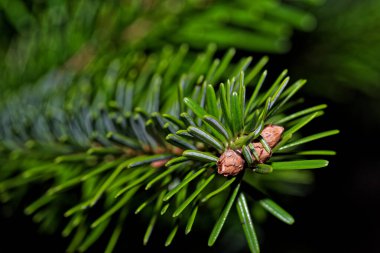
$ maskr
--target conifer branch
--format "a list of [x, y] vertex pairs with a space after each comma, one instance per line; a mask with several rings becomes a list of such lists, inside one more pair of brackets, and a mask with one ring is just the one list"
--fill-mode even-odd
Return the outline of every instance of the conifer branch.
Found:
[[[266, 82], [265, 57], [253, 65], [250, 58], [241, 58], [241, 64], [215, 64], [215, 45], [211, 46], [191, 63], [192, 55], [185, 57], [182, 50], [166, 52], [159, 57], [135, 53], [131, 57], [137, 60], [126, 65], [122, 64], [124, 56], [110, 62], [108, 69], [104, 70], [93, 63], [86, 72], [74, 76], [65, 72], [46, 77], [31, 91], [27, 88], [23, 94], [11, 97], [1, 104], [0, 138], [2, 157], [9, 157], [2, 169], [0, 188], [1, 200], [5, 201], [23, 194], [22, 190], [38, 185], [50, 186], [46, 193], [28, 207], [25, 212], [43, 224], [64, 215], [67, 219], [68, 225], [62, 233], [67, 236], [73, 235], [68, 251], [83, 250], [89, 248], [111, 223], [111, 220], [125, 221], [125, 217], [137, 213], [147, 213], [151, 216], [143, 241], [147, 244], [160, 215], [174, 219], [174, 226], [165, 243], [170, 246], [182, 224], [186, 224], [186, 234], [197, 224], [197, 217], [202, 215], [201, 205], [207, 208], [211, 197], [220, 199], [217, 209], [220, 214], [210, 235], [209, 245], [214, 244], [235, 203], [241, 221], [250, 221], [242, 224], [251, 252], [258, 252], [259, 247], [249, 211], [252, 201], [257, 201], [269, 212], [287, 224], [293, 224], [293, 217], [269, 197], [274, 185], [261, 178], [268, 177], [278, 181], [285, 180], [291, 181], [295, 174], [281, 174], [282, 170], [314, 169], [327, 166], [327, 160], [308, 159], [309, 155], [324, 155], [325, 151], [301, 152], [297, 148], [301, 145], [338, 133], [337, 129], [300, 139], [296, 138], [300, 129], [322, 115], [325, 105], [298, 111], [293, 108], [290, 102], [305, 81], [301, 80], [292, 83], [283, 71], [273, 83]], [[123, 227], [117, 224], [106, 251], [114, 247]], [[103, 209], [95, 219], [90, 213], [95, 206]], [[64, 201], [73, 191], [77, 195], [73, 201]], [[231, 58], [231, 50], [223, 58]], [[256, 192], [246, 191], [253, 187]], [[153, 210], [144, 207], [152, 205]]]

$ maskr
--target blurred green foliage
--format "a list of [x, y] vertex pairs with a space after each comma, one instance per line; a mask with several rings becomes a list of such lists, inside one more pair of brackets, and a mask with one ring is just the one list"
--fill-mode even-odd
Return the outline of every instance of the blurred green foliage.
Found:
[[293, 69], [302, 76], [305, 72], [315, 85], [309, 87], [313, 93], [340, 101], [353, 99], [357, 90], [370, 97], [376, 98], [380, 97], [380, 71], [378, 61], [380, 57], [380, 40], [378, 31], [380, 22], [379, 1], [375, 0], [353, 1], [349, 0], [329, 1], [318, 9], [309, 7], [320, 5], [322, 1], [301, 0], [297, 1], [251, 1], [241, 0], [232, 2], [224, 1], [189, 0], [175, 1], [170, 0], [158, 1], [116, 0], [111, 1], [87, 0], [76, 1], [38, 0], [0, 0], [0, 26], [2, 33], [0, 37], [0, 76], [2, 93], [29, 82], [33, 82], [52, 68], [61, 67], [79, 69], [100, 52], [115, 52], [137, 48], [144, 50], [154, 50], [168, 43], [175, 44], [187, 43], [193, 48], [203, 48], [210, 42], [217, 43], [219, 48], [233, 47], [253, 52], [278, 53], [285, 52], [289, 49], [292, 30], [310, 31], [315, 25], [315, 19], [311, 14], [301, 9], [308, 9], [316, 14], [319, 20], [318, 28], [291, 51], [300, 57]]
[[166, 0], [162, 1], [148, 0], [114, 0], [110, 1], [92, 0], [69, 1], [53, 0], [0, 0], [0, 25], [3, 35], [0, 42], [0, 78], [2, 91], [12, 90], [26, 83], [33, 82], [53, 68], [60, 67], [79, 70], [96, 55], [135, 49], [144, 50], [156, 50], [169, 43], [179, 44], [186, 43], [193, 47], [203, 49], [211, 42], [216, 44], [221, 48], [234, 47], [256, 52], [286, 52], [290, 45], [290, 37], [294, 29], [309, 30], [315, 26], [315, 18], [301, 8], [315, 5], [320, 1], [305, 0], [286, 3], [276, 0], [266, 0], [252, 1], [246, 0], [232, 1], [184, 0]]

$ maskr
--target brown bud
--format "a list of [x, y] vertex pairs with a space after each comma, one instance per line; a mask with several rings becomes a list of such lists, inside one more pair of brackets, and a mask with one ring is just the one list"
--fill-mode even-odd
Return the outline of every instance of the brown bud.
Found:
[[224, 176], [234, 176], [236, 175], [244, 169], [244, 164], [245, 162], [241, 155], [235, 151], [231, 149], [228, 149], [221, 155], [217, 163], [218, 169], [218, 173], [223, 175]]
[[159, 168], [164, 166], [170, 159], [165, 159], [161, 160], [155, 161], [150, 164], [153, 168]]
[[[258, 154], [259, 160], [258, 162], [260, 163], [264, 163], [271, 155], [272, 154], [268, 153], [260, 142], [253, 142], [254, 147], [257, 154]], [[254, 157], [253, 159], [255, 159]]]
[[[272, 125], [267, 125], [263, 130], [261, 134], [263, 138], [268, 144], [270, 148], [273, 148], [280, 141], [282, 133], [283, 133], [284, 129], [282, 126]], [[254, 141], [253, 143], [255, 150], [258, 155], [259, 159], [258, 163], [263, 163], [270, 158], [272, 154], [267, 152], [261, 143], [257, 141]]]
[[269, 125], [265, 127], [261, 133], [261, 135], [271, 148], [272, 148], [280, 141], [282, 133], [283, 133], [284, 129], [282, 126], [273, 125]]

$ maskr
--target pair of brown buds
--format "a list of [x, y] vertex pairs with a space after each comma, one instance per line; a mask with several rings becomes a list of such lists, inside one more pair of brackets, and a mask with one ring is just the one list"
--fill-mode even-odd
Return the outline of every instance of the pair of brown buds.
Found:
[[[241, 172], [244, 168], [245, 161], [242, 156], [241, 149], [235, 150], [227, 149], [220, 157], [217, 163], [218, 169], [218, 173], [224, 176], [234, 176]], [[272, 125], [268, 125], [262, 130], [261, 137], [263, 138], [270, 148], [272, 148], [280, 141], [284, 128], [280, 126]], [[253, 156], [252, 159], [255, 163], [263, 163], [270, 158], [272, 154], [267, 152], [263, 146], [259, 141], [252, 142], [259, 159], [257, 161]]]

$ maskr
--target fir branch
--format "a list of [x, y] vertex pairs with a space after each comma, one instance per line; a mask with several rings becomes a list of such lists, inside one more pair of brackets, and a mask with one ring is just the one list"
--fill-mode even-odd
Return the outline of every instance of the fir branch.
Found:
[[[0, 134], [2, 153], [10, 157], [5, 163], [0, 184], [0, 195], [17, 196], [21, 194], [20, 188], [29, 188], [36, 184], [50, 186], [45, 195], [25, 210], [29, 214], [34, 214], [38, 222], [48, 222], [57, 214], [72, 218], [63, 233], [66, 237], [75, 231], [68, 251], [85, 250], [90, 247], [109, 225], [111, 220], [123, 221], [134, 212], [149, 214], [151, 218], [143, 242], [147, 243], [157, 221], [162, 215], [167, 219], [174, 218], [174, 226], [165, 243], [170, 246], [181, 224], [187, 224], [186, 233], [196, 224], [197, 217], [202, 216], [203, 206], [210, 208], [209, 201], [212, 197], [220, 199], [214, 210], [220, 213], [215, 226], [210, 235], [209, 245], [214, 244], [231, 210], [232, 205], [236, 204], [240, 219], [251, 251], [256, 253], [259, 247], [248, 207], [251, 201], [245, 185], [256, 187], [261, 193], [253, 198], [267, 210], [286, 223], [293, 224], [291, 216], [263, 192], [270, 192], [275, 186], [258, 175], [265, 173], [274, 174], [275, 183], [290, 179], [276, 172], [283, 170], [311, 169], [328, 166], [326, 160], [306, 160], [304, 156], [320, 154], [299, 152], [298, 146], [338, 133], [334, 131], [316, 134], [299, 140], [294, 138], [301, 128], [323, 114], [323, 106], [296, 112], [291, 106], [284, 108], [305, 81], [297, 81], [287, 86], [289, 79], [284, 71], [271, 85], [265, 82], [266, 71], [262, 59], [255, 65], [251, 65], [251, 58], [243, 58], [240, 64], [214, 64], [214, 46], [210, 46], [206, 52], [198, 56], [190, 67], [185, 60], [169, 64], [162, 64], [169, 59], [183, 58], [183, 51], [165, 53], [161, 57], [146, 55], [131, 65], [121, 65], [122, 58], [112, 61], [105, 71], [94, 64], [86, 72], [74, 77], [64, 73], [57, 73], [61, 85], [56, 87], [49, 76], [31, 91], [27, 89], [24, 94], [10, 98], [2, 104]], [[106, 251], [113, 249], [123, 227], [117, 224]], [[231, 172], [219, 171], [220, 166], [239, 166], [238, 170]], [[70, 203], [61, 201], [73, 192], [81, 193]], [[102, 208], [102, 213], [95, 218], [90, 214], [95, 206]], [[234, 163], [227, 165], [228, 151], [234, 155]], [[230, 193], [223, 208], [224, 191], [228, 189]], [[176, 68], [178, 72], [174, 73], [172, 64], [180, 64]], [[281, 127], [270, 125], [275, 121], [281, 123]], [[267, 88], [265, 92], [258, 92], [262, 85]], [[147, 205], [154, 205], [153, 211], [146, 209]], [[284, 155], [283, 150], [289, 151], [290, 158]], [[56, 213], [51, 212], [56, 206], [60, 207]], [[219, 73], [219, 77], [212, 75], [211, 72]], [[246, 75], [251, 83], [246, 83]], [[292, 188], [286, 192], [292, 193]]]

